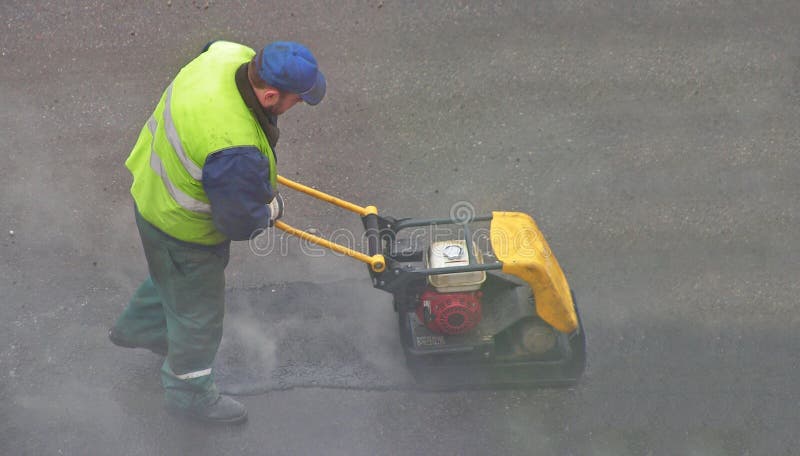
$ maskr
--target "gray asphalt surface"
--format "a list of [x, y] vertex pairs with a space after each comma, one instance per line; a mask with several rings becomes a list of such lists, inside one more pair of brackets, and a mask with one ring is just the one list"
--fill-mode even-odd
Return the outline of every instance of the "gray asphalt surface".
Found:
[[[0, 2], [0, 291], [0, 454], [29, 455], [327, 454], [758, 455], [799, 454], [798, 330], [800, 176], [800, 8], [796, 1], [499, 1], [495, 2], [319, 1], [23, 2]], [[122, 163], [170, 77], [211, 39], [234, 39], [257, 47], [276, 39], [301, 40], [315, 52], [330, 84], [326, 100], [318, 107], [299, 106], [284, 116], [278, 153], [280, 173], [394, 216], [446, 216], [454, 204], [467, 201], [479, 212], [519, 209], [535, 217], [579, 297], [589, 341], [589, 365], [584, 380], [573, 389], [418, 392], [405, 373], [388, 297], [370, 288], [365, 267], [345, 257], [305, 255], [298, 242], [281, 238], [273, 255], [257, 256], [243, 242], [234, 247], [228, 273], [230, 311], [218, 371], [224, 389], [264, 393], [241, 397], [251, 416], [243, 427], [211, 428], [174, 420], [162, 409], [157, 355], [112, 347], [105, 334], [146, 272], [128, 194], [130, 178]], [[287, 192], [287, 222], [328, 235], [360, 227], [356, 217]]]

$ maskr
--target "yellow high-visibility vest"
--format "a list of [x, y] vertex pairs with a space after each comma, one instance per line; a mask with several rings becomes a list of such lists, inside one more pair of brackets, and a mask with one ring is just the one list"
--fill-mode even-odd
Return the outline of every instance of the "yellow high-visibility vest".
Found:
[[226, 236], [216, 229], [212, 221], [210, 204], [202, 185], [202, 168], [208, 155], [224, 149], [247, 146], [256, 147], [268, 158], [270, 167], [270, 183], [275, 189], [277, 176], [275, 157], [264, 131], [242, 98], [235, 82], [236, 70], [255, 55], [254, 49], [235, 43], [218, 41], [182, 69], [165, 91], [151, 116], [143, 128], [126, 164], [133, 176], [132, 195], [143, 218], [170, 236], [183, 241], [213, 246], [226, 240]]

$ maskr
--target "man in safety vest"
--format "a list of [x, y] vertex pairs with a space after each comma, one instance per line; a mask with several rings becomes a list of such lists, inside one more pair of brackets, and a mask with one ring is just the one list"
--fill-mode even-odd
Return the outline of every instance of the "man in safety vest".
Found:
[[233, 42], [215, 41], [206, 46], [198, 57], [182, 68], [162, 96], [151, 117], [144, 126], [126, 164], [133, 176], [131, 192], [135, 203], [135, 217], [150, 272], [108, 334], [112, 342], [118, 346], [149, 349], [166, 357], [160, 371], [168, 410], [211, 422], [235, 423], [246, 420], [246, 407], [229, 397], [220, 395], [213, 379], [212, 365], [222, 337], [225, 280], [224, 270], [228, 262], [230, 240], [247, 240], [254, 234], [272, 225], [283, 214], [283, 202], [277, 191], [275, 145], [278, 139], [277, 117], [301, 101], [314, 106], [323, 99], [327, 84], [310, 50], [295, 42], [275, 42], [258, 51]]

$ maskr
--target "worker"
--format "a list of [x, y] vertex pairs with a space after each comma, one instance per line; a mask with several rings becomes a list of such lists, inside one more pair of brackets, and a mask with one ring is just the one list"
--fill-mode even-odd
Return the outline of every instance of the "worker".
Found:
[[314, 56], [305, 46], [294, 42], [273, 42], [257, 52], [246, 46], [221, 40], [207, 44], [202, 53], [183, 68], [169, 85], [140, 134], [125, 164], [133, 175], [132, 193], [136, 219], [150, 275], [140, 286], [121, 315], [109, 331], [109, 338], [115, 345], [131, 348], [145, 348], [167, 357], [160, 368], [167, 410], [207, 422], [240, 423], [248, 416], [243, 404], [219, 393], [213, 378], [213, 364], [223, 333], [225, 272], [231, 240], [246, 240], [273, 225], [283, 213], [283, 201], [277, 189], [275, 146], [279, 135], [276, 118], [298, 103], [318, 104], [325, 96], [326, 82]]

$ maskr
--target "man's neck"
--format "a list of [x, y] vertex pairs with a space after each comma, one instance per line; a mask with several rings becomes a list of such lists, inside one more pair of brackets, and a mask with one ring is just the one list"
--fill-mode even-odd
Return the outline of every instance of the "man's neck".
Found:
[[247, 70], [249, 63], [245, 63], [237, 69], [235, 77], [236, 83], [243, 100], [250, 110], [258, 122], [267, 137], [269, 143], [274, 153], [279, 136], [279, 130], [277, 126], [277, 117], [266, 112], [259, 101], [251, 81], [250, 81]]

